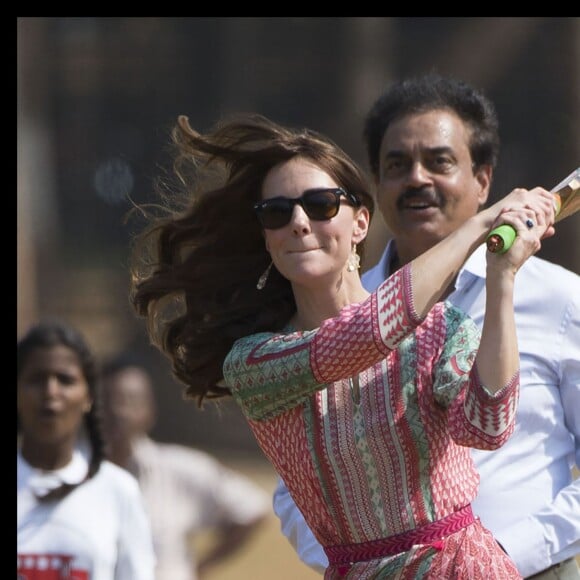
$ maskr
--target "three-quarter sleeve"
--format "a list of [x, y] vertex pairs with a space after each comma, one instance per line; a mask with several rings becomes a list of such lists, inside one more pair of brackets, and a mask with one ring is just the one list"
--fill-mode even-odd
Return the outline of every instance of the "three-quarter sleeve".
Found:
[[513, 432], [519, 393], [519, 372], [514, 375], [507, 384], [495, 393], [490, 392], [481, 382], [475, 362], [480, 339], [480, 331], [472, 320], [454, 307], [447, 307], [445, 311], [447, 333], [441, 354], [434, 368], [434, 381], [433, 392], [437, 402], [447, 408], [450, 434], [457, 444], [482, 449], [495, 449], [501, 446]]

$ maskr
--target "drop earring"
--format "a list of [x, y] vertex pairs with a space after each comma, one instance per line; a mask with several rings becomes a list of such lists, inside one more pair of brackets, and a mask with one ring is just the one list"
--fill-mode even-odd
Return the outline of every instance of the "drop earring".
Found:
[[346, 269], [349, 272], [353, 272], [360, 268], [360, 257], [356, 251], [356, 244], [353, 244], [353, 247], [349, 256]]
[[258, 290], [262, 290], [265, 286], [272, 267], [273, 265], [273, 260], [259, 278], [256, 287]]

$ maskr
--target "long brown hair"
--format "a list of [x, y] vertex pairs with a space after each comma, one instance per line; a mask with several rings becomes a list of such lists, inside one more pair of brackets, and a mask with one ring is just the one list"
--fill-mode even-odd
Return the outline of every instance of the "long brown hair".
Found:
[[[335, 143], [315, 131], [283, 127], [256, 113], [223, 120], [205, 135], [192, 130], [185, 116], [180, 116], [172, 132], [172, 143], [175, 149], [174, 172], [188, 201], [185, 206], [170, 208], [165, 216], [152, 217], [148, 226], [134, 239], [131, 268], [132, 278], [131, 301], [137, 313], [146, 318], [150, 339], [170, 358], [175, 377], [186, 385], [185, 396], [196, 399], [201, 407], [204, 398], [219, 398], [230, 393], [221, 385], [223, 360], [237, 338], [263, 331], [279, 331], [288, 323], [296, 308], [290, 283], [273, 268], [264, 290], [258, 291], [255, 284], [271, 261], [265, 245], [262, 231], [253, 210], [254, 203], [260, 200], [263, 180], [272, 167], [295, 157], [307, 159], [329, 174], [339, 186], [356, 196], [372, 213], [374, 206], [365, 174]], [[167, 187], [163, 197], [174, 196], [180, 192], [168, 191]]]

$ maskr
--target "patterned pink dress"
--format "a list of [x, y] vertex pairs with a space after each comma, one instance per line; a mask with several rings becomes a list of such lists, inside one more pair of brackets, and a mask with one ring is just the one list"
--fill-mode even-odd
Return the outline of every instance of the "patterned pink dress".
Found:
[[[313, 331], [258, 334], [236, 341], [224, 364], [224, 377], [247, 418], [260, 447], [277, 470], [319, 542], [326, 547], [367, 542], [406, 532], [443, 518], [468, 505], [477, 493], [479, 478], [470, 457], [469, 448], [494, 449], [502, 445], [513, 431], [520, 375], [492, 396], [479, 381], [474, 362], [480, 334], [473, 321], [449, 303], [438, 303], [422, 321], [414, 311], [410, 282], [410, 266], [405, 267], [386, 280], [365, 302], [348, 307]], [[434, 543], [418, 544], [398, 554], [326, 568], [325, 579], [418, 578], [488, 580], [521, 578], [516, 568], [478, 519], [472, 524]], [[360, 401], [355, 397], [357, 381], [360, 389]]]

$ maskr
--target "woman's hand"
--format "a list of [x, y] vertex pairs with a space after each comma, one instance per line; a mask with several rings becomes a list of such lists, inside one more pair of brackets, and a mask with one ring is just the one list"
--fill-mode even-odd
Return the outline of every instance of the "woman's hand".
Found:
[[[554, 222], [555, 218], [555, 200], [553, 195], [542, 187], [537, 187], [530, 190], [520, 188], [516, 188], [506, 196], [484, 211], [489, 212], [489, 217], [494, 221], [490, 230], [498, 226], [509, 222], [503, 219], [503, 215], [507, 212], [519, 210], [527, 211], [525, 220], [529, 219], [533, 222], [535, 231], [539, 234], [539, 240], [547, 239], [555, 234]], [[517, 227], [516, 230], [519, 236], [520, 231]]]
[[[518, 209], [503, 209], [491, 228], [504, 224], [512, 226], [516, 232], [516, 238], [508, 251], [502, 254], [498, 253], [487, 252], [487, 259], [488, 275], [495, 273], [502, 275], [506, 272], [516, 273], [525, 261], [531, 256], [538, 252], [541, 247], [541, 240], [554, 234], [554, 229], [548, 220], [553, 219], [553, 212], [541, 210], [543, 203], [530, 208], [527, 204]], [[540, 206], [540, 211], [536, 208]]]

